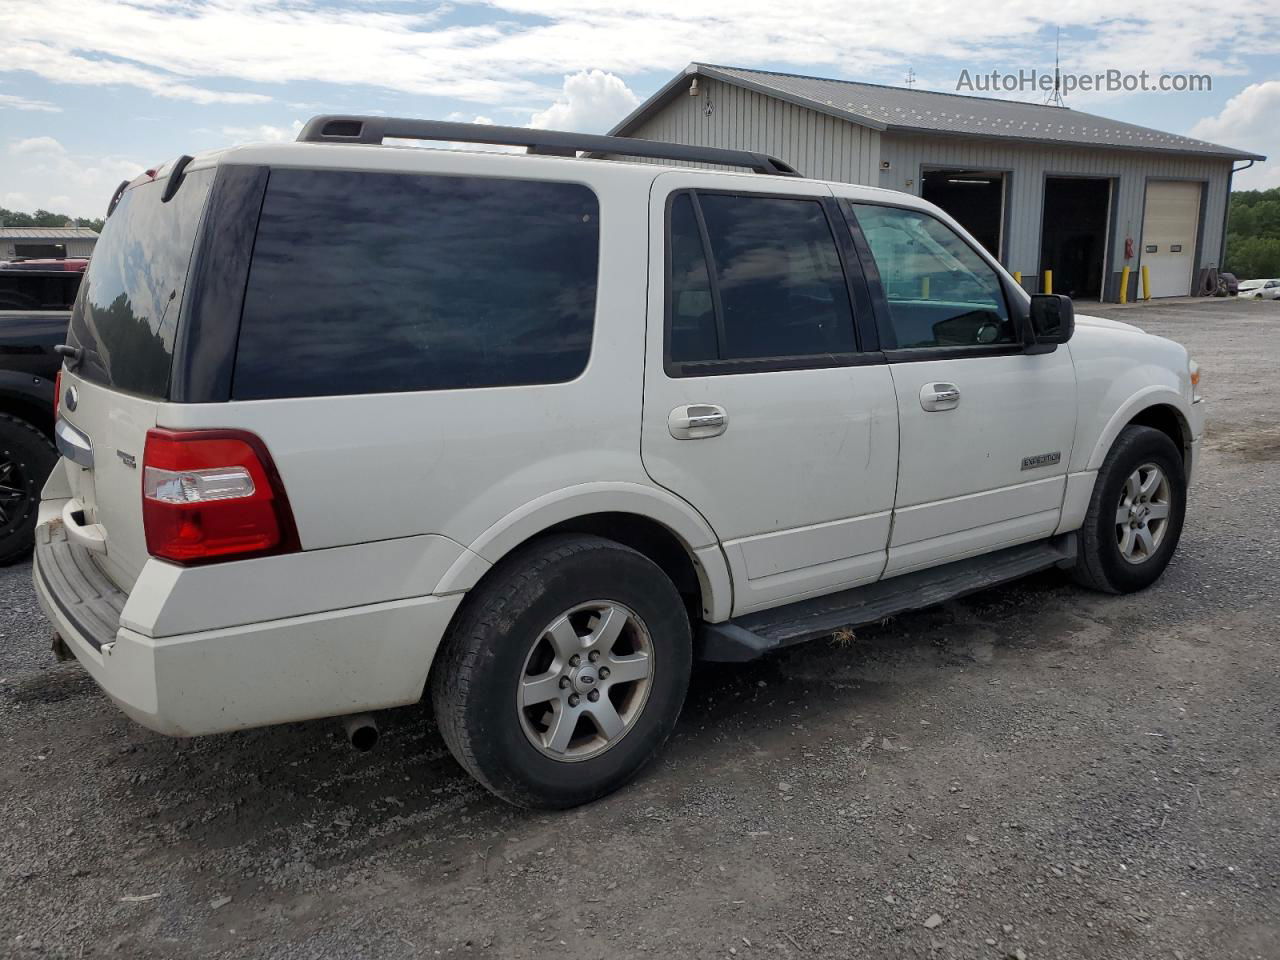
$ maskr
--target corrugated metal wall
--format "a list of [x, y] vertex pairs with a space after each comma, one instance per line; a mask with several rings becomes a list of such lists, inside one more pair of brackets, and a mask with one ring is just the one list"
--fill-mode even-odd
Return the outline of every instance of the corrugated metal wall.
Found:
[[[1231, 161], [1147, 152], [1011, 144], [995, 140], [937, 137], [884, 133], [881, 140], [881, 159], [891, 164], [889, 170], [881, 170], [877, 185], [919, 195], [921, 167], [951, 166], [977, 170], [1007, 171], [1005, 264], [1011, 271], [1021, 271], [1029, 289], [1040, 270], [1041, 219], [1045, 177], [1055, 175], [1077, 175], [1112, 178], [1113, 184], [1113, 216], [1108, 258], [1111, 268], [1107, 297], [1118, 294], [1119, 272], [1126, 262], [1123, 256], [1123, 239], [1131, 237], [1139, 256], [1146, 185], [1148, 179], [1198, 180], [1204, 184], [1198, 267], [1218, 264]], [[1127, 264], [1136, 268], [1140, 262], [1137, 256]], [[1131, 279], [1131, 295], [1136, 287], [1136, 276]]]
[[31, 243], [62, 243], [66, 248], [66, 256], [74, 258], [91, 257], [96, 241], [89, 239], [60, 241], [56, 240], [52, 241], [36, 238], [28, 240], [6, 240], [0, 241], [0, 259], [8, 259], [15, 256], [15, 242], [20, 244]]
[[879, 163], [880, 132], [716, 80], [700, 77], [698, 97], [678, 94], [662, 109], [629, 135], [634, 137], [714, 147], [745, 149], [765, 153], [791, 164], [806, 177], [860, 183], [874, 183]]
[[[807, 177], [873, 185], [919, 194], [921, 168], [938, 166], [1007, 172], [1005, 266], [1023, 273], [1024, 286], [1035, 290], [1039, 273], [1042, 208], [1046, 175], [1075, 175], [1113, 178], [1112, 222], [1107, 255], [1110, 266], [1104, 297], [1111, 300], [1118, 295], [1124, 238], [1132, 237], [1135, 248], [1130, 294], [1135, 295], [1142, 248], [1141, 232], [1147, 179], [1195, 180], [1204, 183], [1198, 267], [1218, 264], [1231, 161], [1149, 152], [1015, 144], [1006, 141], [879, 132], [720, 81], [700, 76], [698, 97], [678, 94], [629, 135], [642, 138], [764, 152], [790, 163]], [[882, 160], [889, 162], [889, 170], [880, 170]]]

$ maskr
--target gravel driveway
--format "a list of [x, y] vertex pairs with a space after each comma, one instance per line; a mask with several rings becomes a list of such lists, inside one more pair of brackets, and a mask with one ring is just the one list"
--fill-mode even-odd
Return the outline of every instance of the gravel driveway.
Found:
[[0, 956], [256, 957], [683, 957], [1248, 958], [1280, 957], [1280, 653], [1276, 627], [1280, 606], [1280, 304], [1212, 301], [1096, 310], [1186, 342], [1204, 368], [1211, 426], [1180, 549], [1163, 581], [1136, 597], [1090, 595], [1050, 574], [893, 621], [842, 644], [820, 641], [745, 667], [700, 667], [678, 733], [660, 761], [621, 794], [565, 815], [524, 814], [489, 797], [453, 763], [421, 706], [387, 713], [378, 750], [356, 755], [341, 740], [337, 722], [319, 722], [181, 742], [154, 735], [121, 717], [75, 664], [56, 665], [24, 565], [0, 573]]

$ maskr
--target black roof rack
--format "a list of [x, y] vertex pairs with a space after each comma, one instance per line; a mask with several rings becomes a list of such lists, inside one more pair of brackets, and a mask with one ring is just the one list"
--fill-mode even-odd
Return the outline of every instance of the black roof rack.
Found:
[[696, 146], [658, 141], [516, 127], [371, 116], [315, 116], [304, 126], [297, 138], [299, 142], [329, 143], [380, 144], [386, 138], [526, 146], [528, 153], [561, 156], [575, 156], [579, 151], [595, 154], [608, 154], [745, 167], [762, 174], [797, 177], [801, 175], [792, 167], [779, 159], [751, 151]]

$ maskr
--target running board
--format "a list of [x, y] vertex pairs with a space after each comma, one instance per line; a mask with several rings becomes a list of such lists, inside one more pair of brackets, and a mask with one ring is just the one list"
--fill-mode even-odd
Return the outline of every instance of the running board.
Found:
[[859, 628], [901, 613], [925, 608], [1056, 566], [1069, 567], [1075, 562], [1077, 534], [1071, 534], [1019, 546], [899, 576], [871, 584], [750, 614], [718, 624], [704, 624], [700, 637], [699, 658], [719, 662], [747, 662], [775, 650], [834, 633], [839, 628]]

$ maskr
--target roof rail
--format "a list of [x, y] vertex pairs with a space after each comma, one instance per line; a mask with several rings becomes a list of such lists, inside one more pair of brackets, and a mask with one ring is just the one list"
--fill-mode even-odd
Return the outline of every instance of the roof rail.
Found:
[[761, 174], [796, 177], [801, 175], [794, 168], [782, 161], [764, 154], [741, 150], [694, 146], [660, 141], [504, 126], [372, 116], [325, 115], [311, 118], [299, 133], [298, 142], [328, 143], [380, 144], [386, 138], [526, 146], [528, 153], [561, 156], [575, 156], [578, 151], [585, 152], [745, 167]]

